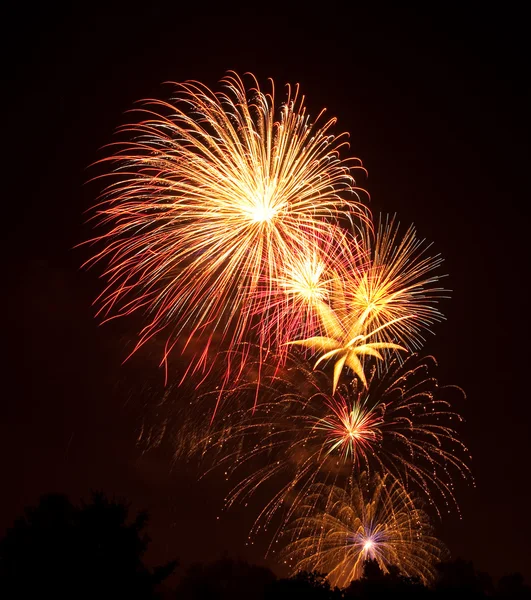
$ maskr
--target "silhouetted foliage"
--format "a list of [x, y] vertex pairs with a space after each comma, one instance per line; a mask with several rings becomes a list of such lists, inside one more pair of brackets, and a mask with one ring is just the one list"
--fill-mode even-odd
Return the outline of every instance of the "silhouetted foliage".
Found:
[[268, 600], [296, 600], [300, 599], [309, 600], [340, 600], [342, 596], [340, 590], [336, 588], [332, 589], [325, 575], [315, 572], [299, 572], [295, 576], [285, 579], [280, 579], [269, 585], [267, 589], [265, 598]]
[[419, 579], [403, 575], [397, 567], [389, 566], [385, 574], [375, 560], [365, 561], [362, 579], [353, 581], [345, 590], [331, 587], [325, 575], [315, 572], [301, 572], [289, 578], [276, 579], [272, 572], [262, 567], [255, 567], [243, 561], [235, 561], [227, 558], [208, 565], [195, 564], [188, 570], [177, 591], [177, 598], [184, 600], [358, 600], [398, 599], [419, 600], [453, 600], [461, 598], [504, 600], [531, 600], [529, 587], [524, 585], [522, 577], [518, 574], [503, 577], [495, 589], [488, 574], [476, 572], [472, 564], [459, 559], [439, 566], [439, 578], [433, 587], [425, 587]]
[[376, 560], [368, 560], [364, 564], [363, 577], [358, 580], [352, 581], [350, 585], [344, 590], [344, 599], [365, 598], [386, 598], [394, 595], [400, 598], [421, 599], [430, 597], [430, 590], [423, 585], [419, 579], [402, 575], [397, 567], [389, 566], [388, 573], [384, 573]]
[[143, 563], [142, 559], [150, 540], [143, 532], [149, 518], [146, 512], [139, 512], [132, 522], [128, 523], [129, 507], [124, 503], [108, 499], [101, 493], [94, 493], [90, 502], [75, 507], [64, 495], [48, 495], [41, 498], [38, 506], [27, 508], [24, 516], [17, 519], [0, 543], [0, 596], [13, 599], [38, 597], [49, 598], [156, 598], [155, 587], [174, 571], [176, 561], [150, 571]]
[[437, 599], [478, 599], [497, 598], [531, 600], [531, 587], [524, 585], [523, 578], [519, 573], [502, 577], [495, 588], [489, 575], [475, 570], [472, 562], [458, 558], [451, 562], [441, 563], [437, 568], [439, 573], [435, 588]]
[[469, 598], [471, 599], [484, 597], [483, 582], [481, 578], [475, 572], [472, 562], [459, 559], [452, 562], [442, 563], [437, 566], [438, 574], [436, 586], [439, 593], [456, 598]]
[[[147, 512], [140, 512], [130, 521], [128, 505], [108, 498], [96, 492], [90, 502], [75, 506], [63, 495], [44, 495], [36, 507], [27, 508], [0, 542], [0, 598], [19, 599], [45, 598], [77, 600], [121, 598], [128, 600], [157, 598], [157, 586], [175, 570], [176, 561], [150, 570], [143, 564], [143, 556], [151, 540], [143, 533], [148, 519]], [[459, 559], [437, 565], [438, 577], [433, 587], [427, 588], [417, 579], [404, 576], [397, 567], [390, 566], [385, 574], [375, 560], [365, 561], [362, 578], [352, 582], [344, 591], [331, 587], [325, 574], [302, 572], [290, 578], [277, 579], [271, 570], [239, 560], [224, 558], [209, 564], [194, 564], [187, 570], [172, 597], [182, 600], [374, 600], [381, 598], [406, 598], [410, 600], [531, 600], [531, 588], [525, 584], [519, 573], [503, 576], [495, 587], [489, 575], [475, 570], [472, 563]]]
[[505, 598], [510, 599], [526, 600], [531, 599], [531, 587], [524, 584], [523, 577], [520, 573], [515, 573], [502, 577], [498, 583], [497, 592], [497, 597], [501, 599]]
[[195, 564], [188, 568], [177, 589], [177, 598], [185, 600], [226, 600], [255, 599], [260, 600], [264, 598], [265, 590], [269, 584], [275, 580], [275, 575], [267, 568], [250, 564], [244, 561], [227, 558], [223, 558], [215, 562], [208, 564]]

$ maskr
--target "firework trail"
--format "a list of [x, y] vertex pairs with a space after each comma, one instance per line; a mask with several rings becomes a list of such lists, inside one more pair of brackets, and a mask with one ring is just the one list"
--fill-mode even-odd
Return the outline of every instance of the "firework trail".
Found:
[[364, 562], [368, 559], [376, 560], [383, 572], [388, 573], [391, 566], [398, 567], [403, 575], [420, 578], [424, 584], [430, 583], [435, 577], [435, 564], [441, 561], [447, 553], [441, 542], [432, 536], [427, 516], [412, 496], [408, 495], [402, 486], [388, 475], [368, 477], [364, 472], [348, 490], [337, 487], [318, 484], [313, 486], [297, 510], [298, 516], [285, 532], [292, 541], [280, 552], [283, 559], [295, 571], [317, 571], [326, 574], [332, 585], [345, 588], [351, 581], [362, 577]]
[[[93, 241], [104, 245], [87, 264], [104, 261], [106, 286], [98, 299], [100, 315], [108, 319], [141, 311], [147, 320], [134, 350], [159, 333], [167, 339], [162, 365], [177, 342], [181, 349], [191, 343], [197, 348], [189, 372], [204, 372], [219, 349], [235, 349], [250, 338], [264, 348], [276, 346], [278, 331], [293, 330], [293, 323], [284, 324], [279, 316], [288, 314], [285, 309], [275, 312], [275, 327], [269, 322], [269, 297], [277, 297], [288, 266], [334, 237], [339, 244], [345, 236], [339, 229], [339, 221], [358, 222], [368, 218], [351, 173], [361, 167], [357, 159], [341, 159], [340, 150], [346, 145], [345, 134], [334, 136], [331, 131], [336, 119], [322, 121], [323, 112], [311, 121], [298, 88], [287, 87], [287, 99], [278, 106], [273, 85], [270, 94], [261, 91], [255, 79], [249, 89], [238, 75], [231, 73], [222, 80], [224, 91], [215, 93], [196, 81], [176, 85], [176, 98], [170, 102], [147, 100], [136, 112], [144, 119], [121, 129], [127, 140], [113, 144], [116, 153], [103, 161], [112, 163], [114, 181], [104, 189], [95, 217], [105, 231]], [[237, 371], [237, 367], [227, 368], [226, 380]]]

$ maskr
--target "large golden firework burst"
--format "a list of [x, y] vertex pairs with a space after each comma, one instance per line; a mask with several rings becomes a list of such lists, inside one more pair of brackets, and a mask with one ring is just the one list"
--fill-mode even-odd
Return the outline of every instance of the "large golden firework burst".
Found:
[[315, 363], [316, 368], [323, 361], [334, 361], [333, 394], [336, 389], [345, 366], [349, 368], [366, 387], [365, 365], [368, 358], [376, 358], [384, 369], [384, 357], [393, 352], [419, 349], [424, 340], [423, 331], [430, 330], [431, 324], [444, 318], [438, 308], [438, 302], [448, 292], [439, 286], [440, 277], [436, 272], [442, 261], [439, 255], [429, 256], [427, 252], [430, 246], [417, 237], [412, 225], [401, 238], [398, 225], [394, 219], [381, 219], [378, 229], [374, 231], [372, 227], [360, 227], [355, 254], [357, 261], [342, 261], [343, 269], [336, 274], [330, 270], [330, 292], [326, 298], [320, 297], [314, 300], [314, 311], [318, 318], [319, 326], [314, 334], [304, 339], [289, 340], [286, 344], [301, 346], [321, 355]]
[[346, 145], [345, 134], [335, 136], [331, 131], [336, 119], [323, 120], [323, 111], [313, 121], [308, 114], [299, 88], [287, 86], [287, 97], [278, 105], [272, 81], [270, 94], [262, 92], [253, 76], [249, 87], [236, 73], [229, 73], [222, 81], [223, 91], [215, 93], [197, 81], [177, 85], [174, 101], [147, 100], [136, 112], [144, 119], [120, 129], [127, 140], [114, 143], [115, 155], [103, 160], [114, 165], [113, 182], [105, 188], [95, 213], [105, 232], [93, 240], [104, 245], [88, 263], [102, 261], [107, 264], [103, 276], [108, 283], [99, 298], [99, 313], [108, 319], [142, 310], [147, 319], [135, 349], [160, 332], [167, 339], [163, 363], [176, 343], [194, 345], [193, 370], [204, 367], [220, 348], [235, 348], [251, 337], [267, 348], [276, 345], [278, 332], [293, 326], [276, 319], [274, 328], [269, 324], [269, 296], [278, 297], [277, 288], [285, 276], [286, 266], [330, 238], [343, 239], [338, 227], [339, 220], [361, 221], [368, 215], [359, 198], [352, 174], [354, 168], [362, 168], [358, 160], [340, 158], [340, 150]]

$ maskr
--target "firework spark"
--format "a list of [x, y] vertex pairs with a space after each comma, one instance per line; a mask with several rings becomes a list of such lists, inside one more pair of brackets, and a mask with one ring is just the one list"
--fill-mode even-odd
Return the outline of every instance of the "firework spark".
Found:
[[286, 563], [291, 565], [295, 572], [305, 570], [326, 573], [331, 585], [345, 588], [352, 580], [359, 579], [363, 573], [363, 564], [368, 559], [376, 560], [383, 571], [388, 572], [390, 566], [398, 567], [403, 574], [410, 577], [418, 577], [426, 584], [433, 580], [435, 573], [435, 564], [444, 558], [446, 551], [441, 542], [432, 536], [428, 518], [402, 486], [388, 475], [380, 476], [374, 475], [370, 480], [364, 472], [348, 491], [338, 487], [319, 484], [313, 486], [304, 501], [297, 509], [298, 516], [285, 532], [293, 540], [280, 552]]
[[[362, 168], [356, 159], [341, 159], [340, 150], [346, 145], [345, 134], [335, 136], [330, 132], [336, 120], [321, 121], [323, 112], [311, 121], [298, 88], [287, 87], [287, 99], [279, 106], [275, 103], [274, 85], [270, 94], [263, 93], [255, 80], [249, 89], [237, 74], [228, 74], [223, 80], [224, 92], [215, 93], [196, 81], [177, 85], [177, 98], [170, 102], [148, 100], [139, 111], [145, 120], [121, 128], [128, 141], [116, 144], [116, 154], [102, 162], [113, 163], [115, 181], [105, 189], [95, 215], [107, 230], [93, 241], [105, 245], [88, 263], [106, 262], [106, 286], [99, 298], [100, 314], [108, 319], [142, 310], [147, 319], [135, 349], [160, 332], [167, 340], [162, 363], [178, 341], [185, 347], [193, 340], [200, 340], [191, 371], [204, 370], [222, 341], [225, 348], [236, 348], [251, 335], [265, 348], [276, 346], [278, 331], [284, 331], [283, 323], [268, 324], [268, 299], [285, 276], [285, 265], [293, 265], [298, 255], [311, 256], [310, 248], [319, 248], [324, 239], [345, 237], [338, 230], [338, 220], [364, 220], [368, 213], [361, 203], [352, 175], [354, 168]], [[257, 306], [267, 307], [260, 315]]]

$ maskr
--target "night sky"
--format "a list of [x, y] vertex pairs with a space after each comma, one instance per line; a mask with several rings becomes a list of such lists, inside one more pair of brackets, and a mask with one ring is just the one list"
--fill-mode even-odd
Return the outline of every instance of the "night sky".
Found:
[[336, 131], [350, 131], [351, 155], [360, 157], [370, 176], [358, 182], [370, 192], [372, 213], [397, 213], [404, 226], [414, 222], [421, 237], [426, 237], [445, 258], [446, 286], [454, 292], [442, 308], [448, 320], [436, 326], [423, 351], [438, 357], [440, 381], [464, 387], [468, 399], [459, 408], [466, 420], [461, 436], [471, 449], [477, 488], [460, 483], [456, 490], [463, 518], [454, 512], [436, 523], [437, 533], [453, 552], [495, 576], [520, 570], [531, 582], [530, 527], [531, 486], [529, 473], [531, 416], [529, 352], [526, 347], [529, 303], [528, 229], [529, 105], [528, 35], [523, 14], [510, 10], [510, 3], [487, 10], [480, 3], [466, 12], [441, 3], [441, 12], [356, 8], [355, 3], [324, 2], [317, 13], [307, 7], [287, 14], [282, 3], [261, 4], [256, 12], [212, 11], [200, 3], [173, 3], [98, 9], [90, 2], [71, 9], [18, 7], [4, 11], [5, 39], [3, 143], [9, 157], [4, 173], [5, 295], [8, 304], [3, 313], [8, 329], [0, 424], [1, 482], [0, 533], [44, 492], [65, 492], [76, 502], [95, 489], [130, 500], [134, 508], [147, 508], [151, 514], [149, 562], [153, 564], [178, 557], [183, 565], [228, 554], [261, 563], [267, 539], [246, 547], [247, 531], [253, 520], [251, 507], [220, 511], [227, 486], [218, 474], [198, 481], [196, 467], [173, 462], [170, 440], [147, 454], [136, 442], [143, 421], [156, 419], [157, 404], [164, 392], [164, 372], [158, 369], [159, 347], [153, 343], [124, 365], [140, 321], [132, 317], [99, 327], [92, 302], [100, 289], [99, 269], [80, 270], [91, 250], [73, 247], [93, 235], [85, 213], [94, 203], [101, 188], [89, 182], [90, 168], [137, 99], [169, 96], [165, 81], [199, 80], [214, 88], [228, 69], [254, 73], [265, 87], [272, 76], [280, 98], [283, 83], [300, 83], [313, 116], [323, 107], [339, 120]]

